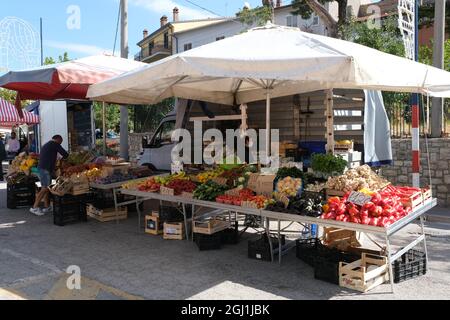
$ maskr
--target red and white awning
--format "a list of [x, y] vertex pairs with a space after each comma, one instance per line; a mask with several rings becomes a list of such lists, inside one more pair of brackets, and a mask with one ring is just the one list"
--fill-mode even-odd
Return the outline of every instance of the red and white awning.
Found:
[[9, 126], [21, 124], [39, 124], [39, 117], [33, 113], [23, 110], [23, 118], [21, 118], [15, 106], [9, 102], [0, 98], [0, 125], [5, 126]]

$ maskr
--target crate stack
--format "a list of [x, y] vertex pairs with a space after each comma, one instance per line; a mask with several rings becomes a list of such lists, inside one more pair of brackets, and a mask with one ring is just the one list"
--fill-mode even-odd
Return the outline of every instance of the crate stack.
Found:
[[[272, 261], [272, 256], [270, 248], [270, 243], [269, 243], [267, 234], [263, 234], [261, 238], [254, 240], [248, 240], [248, 258], [253, 259], [264, 261]], [[280, 240], [283, 247], [286, 243], [285, 235], [281, 235], [281, 239], [278, 239], [275, 235], [271, 235], [270, 237], [272, 245], [272, 249], [278, 249]]]
[[60, 226], [64, 226], [67, 224], [75, 222], [87, 222], [87, 216], [86, 207], [89, 196], [85, 194], [76, 196], [68, 194], [63, 196], [53, 195], [53, 212], [54, 224]]
[[7, 209], [14, 209], [26, 207], [30, 207], [34, 204], [36, 191], [36, 186], [34, 180], [30, 180], [20, 183], [14, 183], [16, 184], [8, 183], [7, 186]]
[[233, 229], [230, 221], [216, 217], [211, 218], [193, 221], [194, 240], [200, 251], [215, 250], [220, 250], [224, 244], [234, 244], [238, 243], [238, 226], [236, 221]]

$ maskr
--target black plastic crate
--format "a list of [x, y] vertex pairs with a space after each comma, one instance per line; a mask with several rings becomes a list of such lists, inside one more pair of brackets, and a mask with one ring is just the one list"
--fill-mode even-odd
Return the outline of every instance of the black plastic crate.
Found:
[[10, 209], [24, 208], [33, 206], [35, 200], [35, 196], [33, 194], [32, 196], [26, 197], [7, 197], [7, 208]]
[[319, 251], [323, 249], [323, 245], [321, 244], [320, 239], [314, 238], [309, 238], [307, 239], [300, 239], [296, 240], [296, 254], [297, 258], [303, 261], [309, 265], [314, 267], [314, 259]]
[[160, 206], [159, 209], [159, 216], [161, 223], [168, 222], [180, 222], [184, 221], [184, 217], [182, 213], [180, 208], [175, 207], [171, 206]]
[[194, 240], [200, 251], [215, 250], [220, 250], [222, 247], [222, 241], [220, 233], [218, 233], [210, 235], [194, 233]]
[[[339, 285], [339, 263], [342, 262], [350, 263], [355, 261], [361, 259], [361, 256], [357, 254], [347, 253], [342, 252], [336, 253], [335, 251], [331, 251], [331, 255], [328, 256], [324, 254], [322, 255], [317, 255], [314, 259], [314, 275], [315, 279], [317, 279], [338, 285]], [[324, 251], [321, 252], [324, 253]]]
[[[248, 257], [251, 259], [255, 259], [265, 261], [271, 261], [271, 256], [270, 247], [267, 235], [265, 233], [264, 236], [257, 240], [248, 240]], [[273, 249], [278, 248], [279, 244], [279, 240], [275, 236], [271, 236], [271, 240]], [[281, 244], [285, 246], [285, 237], [283, 234], [281, 237]]]
[[66, 224], [79, 221], [87, 221], [86, 205], [87, 195], [81, 195], [75, 196], [71, 195], [57, 196], [53, 195], [53, 208], [54, 224], [59, 226], [63, 226]]
[[412, 249], [402, 255], [400, 259], [396, 260], [393, 265], [394, 283], [397, 283], [412, 279], [422, 275], [425, 275], [427, 270], [426, 256], [425, 253], [417, 250]]
[[235, 221], [235, 226], [232, 228], [226, 229], [220, 232], [221, 236], [222, 244], [229, 245], [235, 245], [239, 243], [239, 236], [238, 221]]
[[33, 180], [29, 180], [26, 182], [15, 184], [7, 183], [7, 209], [15, 209], [21, 207], [29, 207], [33, 205], [35, 200], [36, 188], [35, 182]]

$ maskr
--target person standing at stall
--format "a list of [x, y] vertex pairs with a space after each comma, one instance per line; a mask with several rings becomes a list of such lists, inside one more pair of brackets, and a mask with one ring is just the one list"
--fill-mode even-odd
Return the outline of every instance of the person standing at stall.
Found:
[[16, 132], [12, 132], [7, 144], [8, 146], [8, 153], [13, 157], [17, 156], [18, 152], [19, 154], [20, 147], [20, 143], [16, 136]]
[[[52, 139], [42, 147], [38, 166], [39, 172], [39, 177], [41, 184], [41, 188], [40, 192], [36, 194], [36, 197], [34, 205], [30, 210], [30, 212], [38, 216], [44, 215], [52, 210], [50, 206], [49, 195], [49, 189], [48, 189], [51, 184], [53, 175], [56, 167], [57, 155], [59, 154], [65, 159], [69, 156], [68, 152], [61, 146], [63, 139], [60, 135], [55, 135]], [[41, 210], [39, 206], [43, 199], [45, 208]]]
[[3, 139], [2, 135], [0, 135], [0, 181], [2, 181], [4, 180], [3, 173], [3, 168], [2, 164], [3, 160], [6, 160], [7, 156]]

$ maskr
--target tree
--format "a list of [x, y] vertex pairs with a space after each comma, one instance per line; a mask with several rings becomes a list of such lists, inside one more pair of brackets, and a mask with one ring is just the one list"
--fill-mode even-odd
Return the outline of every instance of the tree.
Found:
[[60, 55], [59, 54], [57, 62], [53, 57], [46, 57], [44, 60], [44, 65], [50, 65], [52, 64], [65, 62], [70, 61], [69, 57], [67, 52], [64, 52], [62, 56]]
[[[324, 22], [328, 29], [330, 37], [338, 37], [338, 30], [340, 26], [347, 24], [348, 21], [347, 16], [347, 4], [348, 0], [293, 0], [292, 3], [294, 9], [293, 14], [299, 15], [304, 19], [309, 19], [313, 12]], [[338, 6], [338, 21], [335, 20], [324, 6], [324, 4], [328, 2], [337, 2]]]
[[0, 98], [13, 104], [15, 103], [16, 97], [16, 92], [11, 90], [0, 88]]
[[245, 24], [249, 26], [255, 25], [260, 26], [266, 25], [267, 21], [272, 21], [272, 9], [270, 5], [262, 5], [264, 6], [257, 7], [253, 9], [248, 9], [250, 8], [245, 7], [240, 11], [236, 15], [244, 25]]

